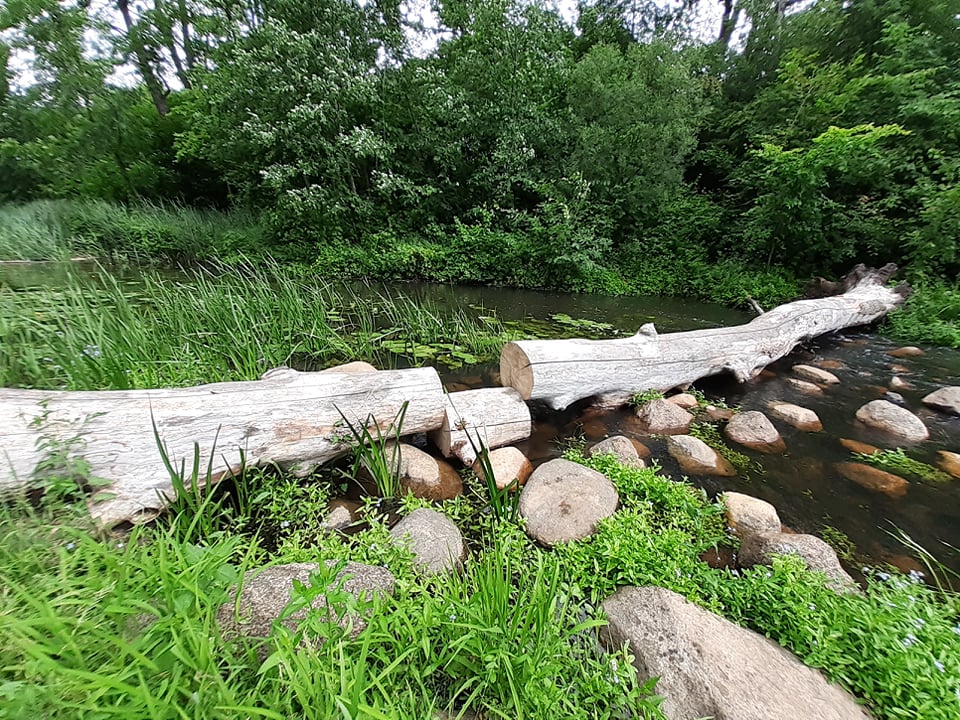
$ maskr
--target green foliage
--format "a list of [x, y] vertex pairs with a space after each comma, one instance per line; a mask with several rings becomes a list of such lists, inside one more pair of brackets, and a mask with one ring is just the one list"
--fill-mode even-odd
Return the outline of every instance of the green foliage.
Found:
[[764, 468], [758, 461], [751, 460], [750, 457], [731, 448], [723, 439], [716, 425], [710, 422], [698, 422], [691, 425], [688, 432], [692, 436], [700, 439], [728, 461], [737, 471], [739, 475], [747, 476], [751, 473], [764, 474]]
[[956, 348], [960, 348], [960, 286], [943, 281], [934, 281], [920, 277], [913, 285], [914, 292], [902, 308], [890, 314], [885, 323], [884, 332], [896, 338], [914, 342], [922, 342]]
[[475, 317], [462, 310], [445, 311], [407, 297], [333, 289], [322, 277], [269, 263], [195, 270], [186, 281], [170, 281], [157, 271], [144, 274], [142, 285], [130, 288], [105, 271], [89, 282], [70, 276], [64, 290], [36, 290], [0, 294], [0, 383], [7, 386], [83, 389], [113, 389], [188, 385], [227, 380], [256, 379], [268, 368], [293, 363], [315, 367], [362, 358], [386, 367], [396, 362], [396, 342], [414, 350], [413, 359], [421, 363], [427, 358], [415, 356], [416, 347], [444, 344], [443, 353], [459, 362], [492, 358], [506, 339], [514, 338], [494, 316]]
[[629, 404], [639, 408], [646, 404], [655, 400], [663, 399], [664, 395], [661, 391], [650, 389], [647, 390], [633, 393], [630, 397]]
[[409, 403], [405, 400], [395, 417], [391, 420], [385, 429], [381, 427], [381, 423], [371, 414], [365, 420], [352, 422], [337, 408], [344, 424], [353, 440], [352, 447], [354, 458], [353, 474], [355, 478], [362, 471], [374, 481], [382, 498], [397, 498], [400, 494], [401, 486], [400, 482], [402, 470], [400, 452], [400, 441], [403, 423]]
[[878, 185], [894, 168], [894, 156], [884, 148], [884, 142], [907, 133], [897, 125], [875, 126], [867, 124], [849, 128], [832, 127], [812, 140], [808, 148], [785, 149], [773, 143], [765, 143], [744, 166], [740, 181], [744, 195], [755, 198], [744, 216], [744, 251], [753, 259], [771, 264], [774, 258], [790, 257], [793, 269], [810, 273], [816, 269], [842, 270], [858, 259], [886, 259], [897, 256], [900, 239], [893, 232], [883, 203], [872, 202], [869, 196], [881, 194]]
[[928, 464], [911, 458], [902, 449], [898, 448], [893, 450], [886, 449], [871, 453], [852, 453], [856, 459], [884, 470], [917, 479], [935, 482], [946, 482], [952, 480], [950, 475]]

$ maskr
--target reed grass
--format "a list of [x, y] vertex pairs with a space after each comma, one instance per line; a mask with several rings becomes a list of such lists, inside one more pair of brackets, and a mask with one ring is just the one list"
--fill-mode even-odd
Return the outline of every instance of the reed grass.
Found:
[[[240, 210], [225, 212], [184, 207], [180, 205], [143, 202], [124, 205], [95, 200], [43, 200], [21, 205], [0, 205], [0, 260], [61, 260], [78, 255], [149, 262], [174, 258], [232, 261], [243, 255], [265, 253], [267, 233], [254, 215]], [[273, 255], [284, 257], [284, 246], [276, 246]]]
[[430, 344], [456, 347], [476, 361], [492, 358], [505, 340], [515, 337], [496, 320], [475, 318], [460, 310], [443, 312], [432, 305], [403, 296], [336, 288], [321, 277], [270, 264], [247, 264], [193, 270], [185, 279], [172, 280], [157, 271], [146, 271], [139, 285], [125, 285], [104, 269], [91, 281], [72, 275], [63, 289], [0, 293], [0, 386], [60, 389], [119, 389], [191, 385], [209, 382], [256, 379], [268, 368], [284, 365], [313, 369], [351, 360], [366, 360], [383, 367], [436, 361], [436, 354], [425, 357], [403, 351], [391, 342], [413, 347]]

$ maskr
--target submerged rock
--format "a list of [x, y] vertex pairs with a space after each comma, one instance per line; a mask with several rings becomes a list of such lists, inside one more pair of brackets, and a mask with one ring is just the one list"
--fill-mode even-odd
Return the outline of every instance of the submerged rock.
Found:
[[736, 476], [737, 472], [727, 459], [720, 455], [712, 448], [700, 439], [687, 435], [675, 435], [667, 438], [667, 448], [670, 455], [676, 459], [680, 466], [682, 471], [694, 475], [708, 475], [728, 477]]
[[856, 413], [856, 418], [868, 426], [898, 437], [909, 442], [915, 442], [926, 440], [929, 436], [929, 432], [923, 422], [913, 413], [886, 400], [874, 400], [862, 406]]
[[414, 511], [402, 519], [389, 532], [396, 542], [404, 544], [414, 554], [414, 564], [427, 575], [433, 575], [461, 568], [467, 554], [467, 547], [461, 532], [451, 520], [438, 511], [421, 508]]
[[751, 567], [755, 565], [771, 565], [774, 555], [798, 555], [810, 570], [821, 572], [825, 574], [831, 587], [839, 591], [849, 591], [857, 589], [856, 583], [848, 573], [842, 568], [835, 552], [826, 542], [813, 535], [772, 532], [753, 534], [744, 539], [740, 549], [739, 560], [740, 567]]
[[869, 455], [880, 451], [879, 447], [855, 440], [844, 438], [840, 438], [839, 442], [843, 447], [852, 452]]
[[623, 464], [639, 468], [644, 468], [645, 464], [640, 455], [634, 441], [622, 435], [618, 435], [606, 439], [596, 444], [589, 449], [587, 453], [589, 457], [593, 457], [597, 455], [608, 453], [613, 455]]
[[773, 403], [769, 406], [772, 415], [777, 418], [795, 427], [800, 430], [808, 432], [817, 432], [822, 431], [823, 427], [819, 418], [814, 411], [789, 403]]
[[[504, 447], [490, 451], [488, 456], [496, 487], [501, 491], [516, 482], [514, 490], [526, 482], [533, 470], [531, 462], [517, 447]], [[473, 464], [473, 470], [482, 481], [486, 479], [482, 465], [478, 461]]]
[[728, 527], [741, 539], [749, 535], [764, 532], [780, 532], [782, 527], [781, 521], [775, 507], [771, 504], [758, 498], [735, 492], [725, 492], [722, 497]]
[[727, 424], [724, 430], [725, 435], [731, 440], [752, 449], [765, 453], [781, 453], [786, 450], [786, 446], [778, 431], [764, 414], [758, 411], [748, 411], [736, 414]]
[[602, 629], [602, 639], [609, 648], [618, 648], [626, 643], [634, 657], [633, 663], [642, 679], [659, 678], [656, 690], [664, 699], [661, 709], [668, 720], [689, 720], [708, 717], [718, 720], [870, 720], [871, 715], [859, 705], [854, 697], [772, 641], [693, 604], [674, 592], [658, 587], [624, 587], [602, 603], [609, 624]]
[[[272, 625], [282, 614], [291, 600], [295, 581], [309, 587], [311, 575], [321, 571], [317, 563], [293, 563], [250, 571], [244, 577], [237, 607], [237, 588], [232, 591], [230, 600], [218, 609], [217, 622], [226, 638], [240, 637], [265, 638], [270, 636]], [[393, 593], [395, 580], [391, 572], [383, 567], [348, 562], [338, 573], [334, 585], [358, 598]], [[347, 614], [330, 618], [344, 627], [351, 626], [351, 634], [356, 637], [365, 625], [362, 617]], [[283, 623], [293, 631], [306, 616], [308, 611], [306, 606], [284, 619]], [[326, 594], [320, 593], [311, 603], [310, 608], [317, 610], [327, 608]], [[333, 567], [333, 561], [327, 561], [327, 567]]]
[[814, 383], [796, 378], [786, 378], [786, 383], [792, 388], [807, 395], [816, 396], [822, 396], [824, 393], [822, 388]]
[[547, 547], [591, 536], [600, 520], [613, 514], [617, 509], [619, 498], [613, 483], [601, 473], [565, 459], [554, 459], [538, 467], [531, 476], [520, 495], [519, 510], [526, 523], [526, 533]]
[[794, 365], [792, 370], [798, 377], [812, 382], [829, 385], [841, 383], [839, 378], [831, 372], [815, 366], [802, 364]]
[[905, 346], [888, 352], [887, 354], [893, 357], [899, 358], [916, 357], [924, 356], [925, 352], [921, 349], [915, 346]]
[[890, 389], [894, 391], [907, 390], [913, 389], [913, 385], [896, 375], [891, 378], [889, 385]]
[[954, 452], [938, 450], [940, 460], [937, 466], [942, 470], [955, 478], [960, 478], [960, 454]]
[[845, 462], [836, 464], [835, 467], [842, 476], [869, 490], [883, 493], [894, 498], [901, 498], [907, 493], [909, 482], [901, 477], [872, 466], [861, 463]]
[[929, 394], [922, 399], [923, 404], [938, 410], [955, 415], [960, 415], [960, 387], [954, 386], [941, 388]]
[[658, 399], [646, 403], [637, 410], [637, 416], [647, 431], [653, 434], [681, 434], [687, 432], [695, 417], [677, 405], [662, 399]]

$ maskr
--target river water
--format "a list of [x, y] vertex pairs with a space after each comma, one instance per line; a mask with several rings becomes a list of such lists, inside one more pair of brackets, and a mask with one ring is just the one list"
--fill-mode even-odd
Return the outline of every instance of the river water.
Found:
[[[909, 456], [936, 466], [938, 449], [960, 452], [960, 420], [925, 408], [919, 399], [936, 388], [960, 383], [960, 352], [927, 346], [923, 356], [897, 359], [887, 353], [899, 346], [866, 328], [857, 328], [813, 340], [770, 367], [761, 377], [742, 385], [727, 377], [707, 379], [696, 385], [706, 396], [746, 410], [766, 410], [771, 401], [787, 401], [815, 410], [825, 427], [822, 433], [803, 433], [775, 420], [789, 448], [785, 455], [765, 455], [734, 447], [760, 464], [747, 477], [725, 478], [693, 477], [689, 479], [712, 495], [730, 489], [761, 497], [776, 506], [784, 523], [796, 531], [818, 533], [828, 526], [844, 532], [866, 560], [890, 562], [904, 569], [918, 567], [894, 535], [901, 529], [947, 565], [960, 572], [960, 503], [960, 480], [938, 484], [911, 479], [907, 494], [899, 499], [868, 490], [840, 476], [833, 464], [853, 460], [838, 439], [851, 438], [889, 449], [899, 444], [855, 421], [855, 412], [864, 402], [883, 397], [894, 374], [912, 385], [899, 391], [907, 407], [919, 415], [930, 429], [931, 439], [914, 447], [900, 444]], [[749, 321], [751, 315], [714, 305], [663, 297], [611, 297], [492, 288], [413, 285], [389, 286], [390, 292], [429, 300], [434, 306], [494, 312], [503, 320], [545, 319], [560, 312], [574, 319], [610, 324], [625, 333], [633, 333], [642, 324], [653, 321], [660, 333], [737, 324]], [[591, 443], [618, 432], [636, 437], [647, 445], [667, 473], [680, 478], [679, 469], [666, 452], [663, 440], [639, 434], [630, 409], [599, 411], [582, 402], [562, 412], [536, 411], [532, 437], [520, 446], [535, 464], [559, 455], [566, 440], [579, 436]], [[67, 271], [58, 265], [0, 265], [0, 290], [63, 285]], [[785, 382], [793, 364], [825, 364], [842, 382], [819, 396], [804, 395]], [[447, 388], [453, 390], [494, 385], [498, 382], [497, 367], [488, 363], [451, 370], [438, 367]], [[123, 277], [135, 284], [138, 271], [126, 269]]]

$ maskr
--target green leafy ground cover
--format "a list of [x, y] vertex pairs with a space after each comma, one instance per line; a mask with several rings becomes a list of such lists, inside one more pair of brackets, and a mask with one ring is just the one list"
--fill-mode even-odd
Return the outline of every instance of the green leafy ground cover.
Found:
[[[670, 481], [653, 469], [626, 468], [607, 455], [586, 460], [574, 449], [567, 456], [609, 475], [621, 496], [621, 508], [589, 538], [546, 553], [535, 546], [509, 516], [491, 513], [486, 486], [468, 474], [465, 495], [440, 506], [468, 536], [472, 554], [462, 575], [427, 580], [413, 571], [410, 555], [392, 543], [371, 502], [367, 528], [347, 537], [319, 530], [325, 495], [291, 489], [293, 480], [267, 471], [251, 471], [237, 481], [243, 492], [186, 494], [154, 527], [137, 527], [127, 536], [92, 533], [80, 508], [48, 494], [44, 500], [3, 505], [0, 521], [0, 717], [97, 717], [428, 718], [440, 708], [459, 713], [471, 708], [501, 718], [575, 718], [658, 717], [655, 687], [636, 678], [625, 651], [600, 652], [595, 633], [604, 620], [598, 604], [618, 586], [652, 584], [667, 587], [714, 611], [767, 634], [865, 699], [878, 718], [955, 718], [959, 708], [960, 630], [958, 596], [909, 576], [872, 572], [865, 593], [838, 595], [824, 587], [823, 579], [789, 559], [741, 572], [712, 569], [698, 558], [702, 552], [728, 542], [721, 508], [689, 484]], [[290, 611], [325, 592], [329, 612], [311, 612], [295, 631], [278, 623], [266, 648], [221, 637], [214, 615], [241, 574], [266, 563], [323, 560], [384, 564], [398, 577], [394, 597], [355, 601], [334, 584], [337, 565], [316, 574], [310, 585], [295, 592]], [[336, 622], [348, 610], [365, 612], [368, 624], [355, 638]], [[405, 498], [401, 513], [426, 504]]]

